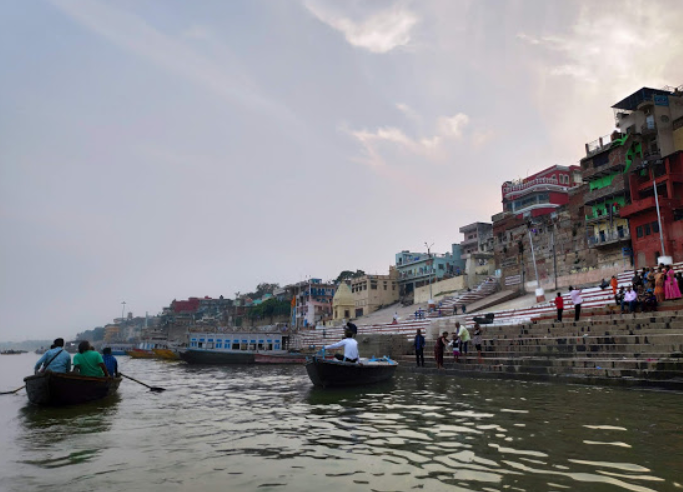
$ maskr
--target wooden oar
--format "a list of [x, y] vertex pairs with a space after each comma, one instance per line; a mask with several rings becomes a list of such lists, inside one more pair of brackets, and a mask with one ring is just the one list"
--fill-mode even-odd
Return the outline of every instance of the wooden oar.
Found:
[[148, 388], [152, 391], [157, 392], [161, 392], [166, 390], [165, 388], [157, 387], [150, 386], [138, 380], [119, 372], [119, 374], [123, 377], [133, 381]]
[[21, 389], [25, 388], [25, 385], [12, 391], [4, 392], [0, 392], [0, 395], [5, 395], [14, 394], [21, 390]]

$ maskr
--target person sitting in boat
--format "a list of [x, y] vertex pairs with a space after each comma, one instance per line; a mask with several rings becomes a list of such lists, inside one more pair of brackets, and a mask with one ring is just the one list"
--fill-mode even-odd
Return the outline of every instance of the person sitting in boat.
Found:
[[358, 331], [358, 329], [356, 325], [350, 322], [347, 322], [346, 326], [345, 331], [350, 331], [353, 335], [354, 338], [357, 335]]
[[102, 356], [104, 364], [106, 367], [109, 374], [114, 377], [118, 377], [118, 364], [117, 359], [113, 356], [111, 347], [105, 347], [103, 350], [103, 356]]
[[90, 377], [110, 377], [109, 373], [101, 355], [97, 351], [93, 350], [89, 341], [81, 341], [78, 347], [79, 353], [74, 356], [73, 364], [74, 368], [78, 370], [80, 375]]
[[355, 363], [359, 361], [358, 342], [353, 338], [353, 334], [348, 328], [345, 332], [345, 338], [339, 342], [323, 347], [326, 350], [344, 347], [344, 355], [339, 354], [335, 354], [335, 358], [341, 361]]
[[[64, 349], [64, 339], [59, 338], [54, 340], [53, 348], [45, 352], [37, 362], [34, 368], [34, 373], [49, 371], [47, 370], [57, 373], [66, 373], [71, 371], [71, 356]], [[42, 370], [40, 366], [44, 366]]]

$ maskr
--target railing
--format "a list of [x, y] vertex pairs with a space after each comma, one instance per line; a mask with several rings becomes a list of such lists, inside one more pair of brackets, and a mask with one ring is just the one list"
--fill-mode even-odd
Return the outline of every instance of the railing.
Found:
[[586, 157], [589, 157], [611, 147], [612, 141], [611, 134], [600, 137], [592, 142], [585, 143]]
[[523, 183], [506, 185], [503, 189], [503, 193], [507, 195], [511, 193], [523, 191], [529, 188], [540, 185], [547, 185], [562, 186], [556, 178], [539, 178]]
[[627, 229], [622, 229], [620, 230], [605, 231], [596, 236], [589, 236], [588, 239], [589, 246], [593, 246], [604, 245], [613, 243], [628, 239], [630, 238], [630, 231]]

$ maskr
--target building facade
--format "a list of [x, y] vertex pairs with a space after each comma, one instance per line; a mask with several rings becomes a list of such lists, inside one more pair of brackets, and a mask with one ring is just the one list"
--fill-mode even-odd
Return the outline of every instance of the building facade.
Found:
[[398, 278], [398, 273], [396, 268], [392, 266], [388, 275], [367, 275], [357, 278], [351, 280], [351, 289], [354, 301], [354, 310], [353, 317], [358, 318], [371, 313], [383, 307], [394, 303], [399, 300]]
[[399, 296], [406, 295], [412, 293], [416, 287], [420, 287], [443, 278], [448, 275], [452, 275], [454, 262], [452, 253], [439, 254], [429, 253], [416, 253], [405, 250], [395, 255], [396, 261], [397, 280], [399, 288]]
[[536, 217], [549, 214], [561, 206], [567, 204], [569, 200], [568, 195], [570, 189], [581, 184], [581, 177], [580, 166], [565, 166], [555, 165], [524, 179], [515, 181], [506, 181], [501, 188], [503, 208], [503, 213], [523, 217]]
[[[621, 212], [629, 221], [636, 268], [657, 265], [660, 256], [671, 256], [674, 262], [683, 261], [683, 151], [678, 151], [662, 159], [646, 160], [629, 176], [630, 186], [630, 204], [624, 207]], [[657, 203], [659, 206], [661, 225], [657, 214]]]
[[461, 249], [461, 258], [465, 260], [470, 253], [490, 252], [492, 248], [493, 227], [491, 223], [476, 222], [459, 228], [459, 232], [464, 235], [464, 240], [460, 243]]

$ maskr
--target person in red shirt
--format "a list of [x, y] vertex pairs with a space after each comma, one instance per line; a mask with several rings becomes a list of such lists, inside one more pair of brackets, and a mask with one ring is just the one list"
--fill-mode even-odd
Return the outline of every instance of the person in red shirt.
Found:
[[564, 301], [562, 296], [560, 292], [557, 292], [557, 295], [555, 299], [554, 298], [554, 303], [557, 309], [557, 319], [556, 321], [562, 322], [562, 316], [564, 305]]

